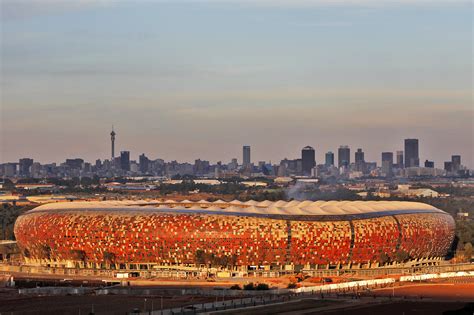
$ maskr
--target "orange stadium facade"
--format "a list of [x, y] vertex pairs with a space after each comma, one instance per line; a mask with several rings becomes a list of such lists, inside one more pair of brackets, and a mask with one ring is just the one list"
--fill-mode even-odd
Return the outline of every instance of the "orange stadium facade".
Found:
[[360, 266], [365, 264], [376, 265], [396, 260], [401, 252], [408, 259], [440, 259], [447, 254], [454, 237], [454, 220], [450, 215], [429, 205], [413, 202], [357, 201], [271, 201], [228, 202], [219, 200], [215, 202], [165, 201], [122, 201], [53, 203], [40, 206], [20, 216], [15, 225], [15, 235], [26, 262], [32, 264], [72, 267], [126, 269], [142, 265], [153, 266], [218, 267], [237, 270], [256, 268], [277, 269], [281, 270], [338, 266]]

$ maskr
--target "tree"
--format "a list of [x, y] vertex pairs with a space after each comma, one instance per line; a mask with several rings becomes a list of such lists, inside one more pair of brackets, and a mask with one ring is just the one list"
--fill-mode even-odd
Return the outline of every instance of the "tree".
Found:
[[410, 257], [408, 253], [406, 251], [402, 250], [398, 250], [395, 255], [395, 261], [399, 262], [400, 263], [407, 261]]
[[71, 250], [71, 255], [73, 259], [73, 260], [85, 262], [87, 260], [87, 256], [84, 250]]
[[469, 242], [472, 244], [474, 241], [474, 222], [460, 220], [456, 222], [456, 235], [459, 239], [459, 243], [464, 244]]
[[197, 249], [195, 253], [195, 262], [197, 265], [202, 264], [206, 264], [206, 255], [204, 251], [200, 249]]
[[48, 261], [51, 257], [51, 247], [49, 245], [45, 244], [42, 244], [39, 250], [39, 254], [40, 258], [44, 259], [48, 259]]
[[255, 290], [255, 286], [253, 282], [251, 282], [249, 283], [244, 285], [243, 288], [245, 290]]
[[92, 179], [92, 183], [95, 185], [100, 185], [100, 177], [96, 174], [95, 173]]
[[464, 255], [468, 261], [470, 261], [473, 255], [473, 245], [469, 242], [464, 245]]
[[298, 287], [297, 283], [294, 282], [290, 282], [287, 287], [289, 289], [296, 289]]
[[385, 264], [389, 262], [390, 260], [390, 258], [385, 252], [381, 251], [379, 257], [379, 261], [381, 264]]
[[258, 290], [269, 290], [269, 285], [264, 283], [259, 283], [256, 287], [255, 289]]
[[31, 255], [29, 250], [26, 248], [23, 250], [23, 256], [27, 258], [30, 258]]
[[83, 186], [87, 187], [92, 185], [93, 182], [91, 178], [89, 177], [82, 177], [80, 180], [80, 184]]
[[238, 256], [235, 254], [234, 253], [231, 257], [230, 261], [232, 268], [237, 265], [238, 260]]
[[3, 181], [3, 190], [14, 190], [15, 188], [15, 184], [9, 179], [8, 178], [4, 178]]
[[73, 177], [70, 181], [69, 183], [71, 188], [73, 188], [81, 184], [79, 183], [81, 182], [79, 177]]
[[4, 204], [0, 206], [0, 239], [6, 239], [13, 240], [15, 239], [14, 232], [14, 225], [16, 220], [18, 216], [30, 209], [34, 208], [34, 206], [30, 206], [22, 207], [14, 205]]
[[106, 251], [104, 251], [103, 256], [104, 261], [109, 264], [113, 264], [115, 263], [116, 255], [113, 253]]

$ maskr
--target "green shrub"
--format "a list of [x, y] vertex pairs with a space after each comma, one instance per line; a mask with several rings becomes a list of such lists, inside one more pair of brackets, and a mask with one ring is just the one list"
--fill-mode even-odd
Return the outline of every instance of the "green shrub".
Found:
[[243, 288], [245, 290], [255, 290], [255, 286], [253, 282], [251, 282], [249, 283], [244, 285]]
[[264, 283], [260, 283], [256, 286], [256, 290], [269, 290], [269, 285]]
[[293, 282], [290, 282], [287, 287], [289, 289], [293, 289], [297, 288], [297, 284]]
[[241, 285], [236, 284], [234, 285], [233, 285], [229, 288], [232, 290], [241, 290], [243, 289], [239, 286]]

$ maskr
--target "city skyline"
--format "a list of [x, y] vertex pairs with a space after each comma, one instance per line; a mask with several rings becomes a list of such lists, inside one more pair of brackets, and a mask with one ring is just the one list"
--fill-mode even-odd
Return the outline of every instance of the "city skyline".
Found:
[[460, 154], [466, 167], [474, 168], [472, 91], [471, 26], [472, 19], [469, 1], [429, 1], [352, 1], [331, 5], [326, 1], [283, 1], [276, 5], [268, 1], [215, 3], [210, 1], [172, 3], [168, 2], [86, 1], [76, 4], [61, 0], [25, 7], [26, 1], [2, 1], [1, 129], [0, 162], [7, 162], [30, 156], [40, 162], [57, 161], [78, 156], [88, 160], [110, 157], [110, 148], [105, 144], [111, 123], [119, 130], [115, 151], [129, 150], [134, 157], [143, 152], [168, 160], [192, 161], [197, 158], [215, 161], [239, 157], [242, 144], [252, 145], [252, 161], [293, 158], [304, 145], [315, 147], [318, 164], [326, 151], [336, 151], [340, 144], [350, 144], [352, 149], [363, 148], [367, 160], [380, 161], [380, 152], [402, 150], [401, 138], [420, 138], [420, 162], [429, 159], [440, 165], [454, 154]]
[[[180, 163], [194, 163], [199, 160], [206, 161], [213, 163], [223, 163], [236, 161], [245, 168], [250, 164], [256, 165], [262, 162], [277, 164], [281, 161], [288, 159], [300, 159], [306, 166], [303, 165], [303, 174], [307, 175], [311, 175], [311, 169], [317, 165], [328, 165], [328, 154], [332, 155], [332, 163], [339, 168], [343, 165], [347, 167], [353, 163], [357, 170], [362, 171], [363, 165], [358, 165], [358, 162], [369, 163], [374, 162], [384, 170], [384, 161], [388, 153], [392, 155], [392, 162], [390, 165], [399, 163], [398, 158], [394, 155], [400, 153], [405, 155], [405, 159], [401, 159], [403, 167], [423, 167], [427, 162], [432, 163], [436, 168], [441, 169], [446, 168], [446, 162], [455, 159], [459, 159], [459, 164], [468, 167], [463, 161], [461, 164], [461, 155], [452, 152], [449, 158], [443, 161], [438, 164], [433, 160], [428, 157], [424, 158], [420, 158], [419, 151], [419, 139], [415, 138], [404, 139], [404, 143], [403, 150], [387, 151], [379, 152], [379, 159], [370, 160], [365, 158], [365, 150], [362, 148], [353, 149], [350, 145], [339, 145], [336, 156], [330, 149], [319, 154], [324, 156], [319, 161], [317, 151], [314, 147], [307, 145], [301, 149], [300, 155], [291, 156], [286, 156], [279, 160], [256, 160], [252, 159], [252, 146], [248, 145], [241, 145], [241, 161], [238, 157], [238, 154], [227, 161], [222, 159], [213, 161], [200, 157], [191, 158], [190, 160], [183, 160], [173, 159], [167, 160], [160, 157], [151, 157], [147, 152], [135, 153], [136, 159], [131, 155], [131, 151], [125, 148], [119, 148], [120, 154], [117, 158], [114, 154], [115, 148], [115, 142], [117, 134], [112, 126], [109, 143], [111, 152], [111, 158], [102, 158], [98, 157], [88, 160], [80, 156], [68, 157], [74, 159], [82, 159], [86, 162], [91, 163], [98, 160], [105, 161], [111, 161], [114, 163], [121, 163], [122, 157], [125, 156], [129, 168], [130, 161], [135, 161], [142, 164], [143, 158], [147, 161], [162, 159], [165, 161], [176, 161]], [[407, 153], [407, 149], [415, 151], [414, 158], [416, 156], [418, 165], [410, 165], [403, 162], [406, 161], [406, 156], [413, 153]], [[39, 162], [35, 159], [30, 157], [22, 157], [18, 159], [20, 162], [20, 175], [21, 173], [21, 160], [29, 160]], [[49, 163], [61, 163], [61, 161], [39, 161], [42, 164]], [[13, 161], [4, 162], [0, 161], [0, 164], [5, 163], [17, 163]], [[315, 165], [311, 162], [314, 158]], [[308, 156], [308, 151], [312, 151]]]

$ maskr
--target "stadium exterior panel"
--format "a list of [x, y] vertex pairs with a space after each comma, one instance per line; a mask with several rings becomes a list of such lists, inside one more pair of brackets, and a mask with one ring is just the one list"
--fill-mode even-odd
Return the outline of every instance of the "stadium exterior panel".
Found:
[[454, 237], [454, 219], [446, 213], [426, 204], [410, 202], [318, 201], [234, 202], [146, 201], [115, 202], [79, 202], [47, 204], [36, 208], [20, 216], [15, 225], [15, 236], [26, 260], [42, 264], [66, 262], [81, 266], [85, 264], [108, 265], [128, 264], [225, 266], [279, 266], [298, 265], [303, 266], [376, 263], [396, 260], [401, 252], [412, 259], [444, 257], [451, 245]]

